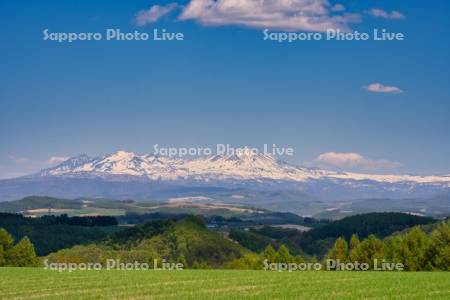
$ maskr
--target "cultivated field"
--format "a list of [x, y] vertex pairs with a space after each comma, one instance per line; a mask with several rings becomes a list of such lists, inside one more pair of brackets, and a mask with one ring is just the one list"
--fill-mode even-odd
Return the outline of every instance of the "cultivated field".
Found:
[[202, 271], [198, 270], [186, 271], [83, 271], [61, 273], [39, 269], [2, 268], [0, 272], [0, 298], [5, 299], [360, 299], [450, 299], [450, 273], [433, 273], [343, 272], [302, 272], [284, 273], [257, 271]]

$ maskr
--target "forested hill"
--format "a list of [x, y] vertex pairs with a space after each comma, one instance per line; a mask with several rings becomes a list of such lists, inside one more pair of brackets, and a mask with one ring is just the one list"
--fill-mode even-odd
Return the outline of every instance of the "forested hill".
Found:
[[75, 257], [80, 261], [89, 261], [104, 262], [105, 252], [109, 259], [120, 259], [123, 263], [139, 257], [139, 261], [153, 264], [154, 259], [160, 260], [165, 259], [174, 262], [181, 262], [186, 267], [224, 267], [232, 261], [238, 259], [251, 252], [219, 233], [208, 230], [202, 217], [189, 216], [184, 219], [177, 221], [155, 221], [133, 227], [114, 234], [106, 241], [84, 246], [79, 246], [59, 251], [48, 256], [50, 262], [70, 262]]
[[3, 212], [17, 213], [23, 211], [46, 208], [57, 209], [81, 209], [83, 204], [81, 201], [75, 200], [71, 200], [63, 199], [48, 197], [34, 196], [30, 196], [19, 200], [13, 201], [0, 202], [0, 211]]
[[412, 227], [416, 225], [424, 225], [436, 222], [433, 218], [424, 217], [401, 213], [370, 213], [368, 214], [358, 215], [347, 217], [341, 220], [335, 221], [320, 227], [311, 230], [303, 234], [300, 240], [300, 245], [305, 252], [314, 255], [324, 255], [327, 250], [338, 237], [342, 237], [349, 240], [354, 233], [362, 240], [372, 234], [379, 238], [383, 238], [392, 234]]
[[101, 217], [69, 218], [66, 216], [54, 217], [56, 216], [48, 216], [41, 218], [28, 218], [18, 214], [0, 213], [0, 228], [4, 228], [13, 236], [16, 241], [28, 236], [32, 243], [34, 244], [37, 255], [42, 256], [63, 248], [71, 247], [75, 245], [88, 243], [106, 238], [110, 227], [94, 226], [92, 225], [101, 225], [105, 224], [110, 225], [114, 224], [115, 219], [110, 217]]
[[372, 234], [373, 234], [380, 238], [385, 237], [395, 232], [417, 225], [423, 225], [432, 223], [436, 221], [435, 219], [431, 218], [407, 214], [401, 213], [371, 213], [367, 214], [351, 216], [314, 229], [306, 233], [305, 236], [314, 240], [332, 237], [344, 237], [349, 240], [352, 234], [357, 234], [360, 238], [364, 238]]
[[342, 237], [348, 240], [354, 234], [363, 239], [372, 234], [379, 238], [383, 238], [397, 232], [399, 232], [417, 225], [434, 224], [436, 220], [429, 218], [400, 213], [370, 213], [368, 214], [352, 216], [317, 227], [305, 232], [300, 232], [294, 229], [289, 229], [266, 226], [259, 228], [253, 228], [248, 231], [240, 230], [232, 230], [229, 235], [244, 246], [257, 252], [261, 251], [269, 244], [277, 248], [282, 244], [288, 246], [291, 251], [296, 254], [302, 253], [321, 258], [326, 254], [337, 238]]

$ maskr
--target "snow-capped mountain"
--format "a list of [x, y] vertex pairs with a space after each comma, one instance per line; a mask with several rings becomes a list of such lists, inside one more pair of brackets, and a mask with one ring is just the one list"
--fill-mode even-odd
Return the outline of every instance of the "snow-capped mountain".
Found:
[[101, 157], [91, 157], [84, 155], [71, 158], [56, 166], [28, 176], [0, 181], [0, 201], [14, 200], [33, 195], [67, 198], [90, 197], [102, 197], [112, 199], [130, 199], [142, 201], [169, 201], [174, 198], [201, 199], [214, 202], [249, 205], [279, 211], [288, 211], [307, 215], [339, 209], [344, 214], [369, 211], [400, 211], [422, 213], [438, 216], [450, 213], [450, 176], [381, 175], [331, 171], [297, 166], [289, 164], [269, 155], [240, 151], [230, 155], [219, 155], [187, 159], [173, 158], [148, 154], [140, 155], [131, 152], [120, 151]]
[[294, 166], [268, 155], [252, 153], [248, 151], [241, 151], [228, 155], [217, 155], [192, 159], [176, 159], [162, 156], [146, 155], [138, 155], [131, 152], [119, 151], [99, 158], [91, 158], [86, 155], [81, 155], [70, 159], [53, 168], [46, 169], [31, 177], [44, 177], [48, 176], [71, 177], [94, 177], [113, 178], [117, 176], [138, 177], [150, 180], [190, 180], [207, 181], [230, 180], [270, 180], [300, 182], [306, 182], [316, 180], [365, 181], [372, 181], [382, 183], [393, 183], [430, 184], [450, 188], [450, 176], [387, 175], [381, 175], [331, 171]]

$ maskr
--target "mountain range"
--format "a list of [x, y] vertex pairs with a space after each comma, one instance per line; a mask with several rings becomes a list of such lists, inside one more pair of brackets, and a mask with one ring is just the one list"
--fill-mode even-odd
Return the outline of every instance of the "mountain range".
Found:
[[74, 177], [88, 177], [117, 178], [121, 176], [140, 177], [150, 180], [197, 180], [201, 181], [228, 180], [275, 180], [301, 182], [324, 179], [333, 180], [350, 180], [359, 181], [366, 180], [393, 184], [398, 183], [427, 184], [450, 188], [450, 176], [387, 175], [380, 175], [330, 171], [296, 166], [291, 165], [270, 155], [256, 154], [246, 151], [238, 151], [234, 154], [209, 156], [192, 159], [182, 159], [151, 155], [137, 155], [131, 152], [120, 151], [98, 158], [92, 158], [86, 155], [82, 155], [71, 158], [57, 166], [53, 168], [43, 170], [28, 177], [47, 177], [51, 176]]
[[[40, 195], [69, 198], [82, 197], [101, 197], [115, 199], [133, 199], [149, 201], [163, 201], [186, 197], [203, 201], [215, 201], [239, 203], [277, 210], [301, 211], [303, 215], [310, 213], [342, 206], [343, 203], [360, 203], [361, 199], [395, 199], [393, 200], [440, 198], [450, 199], [450, 176], [387, 175], [340, 172], [291, 165], [270, 155], [252, 153], [247, 151], [240, 151], [227, 155], [216, 155], [185, 159], [146, 154], [142, 155], [124, 151], [119, 151], [112, 154], [99, 157], [90, 157], [84, 154], [71, 158], [56, 166], [28, 176], [0, 181], [0, 201], [19, 199], [31, 195]], [[450, 210], [450, 200], [442, 203], [437, 209]], [[426, 211], [431, 208], [418, 205], [414, 210]], [[406, 205], [405, 209], [411, 208]]]

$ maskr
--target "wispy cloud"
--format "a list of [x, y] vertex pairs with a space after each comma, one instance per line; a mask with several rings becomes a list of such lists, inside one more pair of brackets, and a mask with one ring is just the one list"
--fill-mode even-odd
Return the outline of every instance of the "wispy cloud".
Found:
[[262, 29], [266, 28], [270, 29], [291, 30], [316, 31], [325, 31], [328, 29], [338, 29], [347, 30], [350, 22], [359, 21], [358, 16], [350, 14], [336, 15], [332, 15], [330, 5], [328, 0], [269, 0], [265, 1], [253, 0], [191, 0], [184, 9], [180, 17], [183, 20], [195, 20], [205, 25], [219, 26], [220, 25], [240, 25], [249, 27]]
[[156, 5], [151, 6], [148, 10], [142, 10], [137, 13], [135, 17], [135, 21], [136, 25], [141, 26], [143, 26], [147, 24], [157, 22], [159, 19], [168, 14], [174, 10], [178, 7], [178, 3], [171, 3], [164, 6]]
[[405, 15], [397, 11], [388, 12], [384, 10], [376, 8], [370, 9], [372, 10], [367, 11], [367, 13], [375, 17], [377, 17], [387, 19], [396, 20], [405, 19]]
[[364, 87], [367, 91], [375, 93], [385, 93], [396, 94], [403, 93], [403, 90], [395, 86], [387, 86], [380, 83], [373, 83], [369, 85]]
[[388, 160], [382, 159], [376, 160], [367, 158], [360, 154], [356, 153], [346, 153], [332, 152], [328, 152], [319, 155], [315, 160], [316, 164], [330, 166], [341, 168], [358, 168], [368, 170], [375, 170], [392, 169], [397, 168], [401, 166], [401, 164], [396, 162], [392, 162]]
[[325, 31], [328, 29], [340, 29], [344, 31], [349, 29], [349, 23], [355, 22], [359, 22], [361, 18], [359, 14], [343, 13], [346, 9], [342, 4], [331, 5], [328, 0], [267, 0], [263, 1], [259, 0], [191, 0], [184, 6], [174, 3], [163, 6], [155, 5], [146, 10], [141, 10], [135, 17], [135, 23], [140, 26], [155, 22], [177, 8], [182, 8], [181, 14], [178, 17], [179, 20], [193, 20], [203, 25], [209, 26], [238, 25], [254, 28], [263, 29], [295, 30], [306, 31]]

